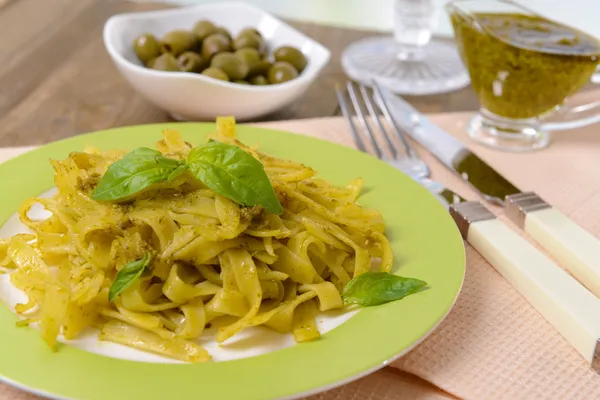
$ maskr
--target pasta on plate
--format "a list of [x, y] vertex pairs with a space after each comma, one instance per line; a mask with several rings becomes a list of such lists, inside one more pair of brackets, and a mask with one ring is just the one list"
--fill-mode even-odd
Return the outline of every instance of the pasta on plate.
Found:
[[[317, 177], [316, 171], [299, 163], [272, 157], [239, 142], [235, 136], [235, 122], [230, 118], [219, 118], [216, 131], [198, 151], [174, 130], [165, 130], [155, 148], [128, 153], [122, 150], [101, 151], [91, 148], [72, 153], [63, 161], [52, 160], [58, 192], [50, 198], [30, 198], [18, 209], [19, 218], [32, 232], [0, 240], [0, 270], [9, 271], [11, 284], [25, 292], [29, 301], [15, 306], [24, 326], [35, 322], [48, 346], [55, 347], [59, 334], [70, 340], [89, 327], [100, 328], [100, 338], [183, 361], [198, 362], [210, 360], [210, 356], [197, 340], [207, 325], [221, 321], [216, 339], [220, 344], [247, 327], [261, 325], [282, 333], [292, 333], [298, 343], [320, 337], [314, 317], [319, 311], [344, 308], [343, 289], [353, 278], [370, 271], [390, 272], [393, 257], [380, 213], [361, 207], [357, 202], [363, 183], [359, 178], [340, 188]], [[52, 214], [46, 220], [32, 220], [28, 211], [38, 203]], [[268, 189], [260, 179], [247, 171], [266, 174]]]

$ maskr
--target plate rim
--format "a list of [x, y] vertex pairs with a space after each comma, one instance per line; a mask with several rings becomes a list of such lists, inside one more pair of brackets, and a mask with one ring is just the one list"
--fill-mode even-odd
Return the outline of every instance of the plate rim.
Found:
[[[454, 235], [460, 238], [461, 248], [461, 274], [460, 281], [451, 303], [434, 325], [417, 339], [397, 353], [375, 365], [360, 369], [361, 371], [351, 374], [343, 379], [338, 379], [328, 384], [278, 397], [280, 399], [292, 399], [322, 392], [349, 383], [380, 369], [412, 350], [433, 333], [446, 318], [454, 306], [461, 292], [464, 282], [466, 267], [466, 259], [465, 246], [456, 227], [452, 221], [455, 230]], [[74, 142], [81, 142], [90, 137], [98, 137], [125, 130], [150, 129], [156, 129], [157, 135], [151, 139], [158, 139], [160, 130], [167, 128], [182, 128], [200, 126], [204, 129], [214, 129], [215, 123], [182, 122], [165, 122], [130, 126], [101, 130], [58, 140], [36, 148], [0, 164], [0, 174], [17, 160], [44, 154], [54, 149]], [[365, 157], [380, 164], [384, 169], [393, 169], [382, 161], [350, 147], [334, 142], [315, 137], [277, 129], [252, 125], [238, 124], [239, 131], [245, 131], [250, 133], [254, 131], [268, 131], [268, 135], [290, 135], [302, 141], [319, 142], [321, 146], [333, 146]], [[48, 397], [61, 399], [68, 398], [12, 379], [0, 372], [0, 382], [4, 382], [20, 389]], [[434, 199], [432, 195], [402, 172], [394, 170], [395, 174], [400, 174]], [[0, 213], [2, 213], [1, 208], [5, 206], [0, 204]], [[2, 217], [3, 224], [7, 219]], [[70, 151], [78, 151], [76, 147]], [[447, 219], [451, 221], [449, 214]], [[28, 198], [32, 194], [27, 194]], [[14, 210], [9, 215], [14, 214]]]
[[436, 331], [441, 324], [448, 316], [456, 304], [456, 303], [464, 285], [464, 274], [457, 293], [451, 305], [446, 312], [430, 330], [423, 335], [416, 341], [401, 352], [386, 360], [379, 365], [343, 380], [338, 381], [330, 385], [321, 387], [298, 394], [278, 399], [279, 400], [294, 400], [309, 396], [315, 395], [321, 393], [340, 387], [358, 380], [382, 369], [386, 367], [390, 364], [399, 359], [417, 347]]

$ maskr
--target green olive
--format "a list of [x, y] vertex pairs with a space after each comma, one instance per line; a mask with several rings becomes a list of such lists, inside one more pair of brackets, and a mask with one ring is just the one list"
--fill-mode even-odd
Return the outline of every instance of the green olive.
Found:
[[219, 68], [226, 72], [229, 77], [233, 80], [239, 80], [243, 79], [247, 76], [249, 68], [245, 61], [238, 57], [234, 54], [229, 52], [221, 52], [223, 53], [216, 54], [211, 61], [210, 67]]
[[161, 51], [159, 43], [155, 36], [148, 34], [144, 34], [134, 39], [134, 50], [138, 58], [142, 63], [146, 64], [153, 59], [157, 57], [161, 54]]
[[156, 58], [154, 58], [152, 59], [146, 63], [145, 64], [146, 67], [149, 68], [153, 68], [153, 66], [155, 62]]
[[241, 58], [249, 64], [252, 63], [257, 63], [262, 61], [260, 55], [256, 49], [248, 47], [249, 48], [243, 48], [236, 51], [235, 50], [235, 55]]
[[155, 59], [152, 65], [152, 69], [166, 71], [179, 71], [179, 66], [176, 58], [172, 54], [168, 53], [164, 53]]
[[262, 38], [262, 34], [256, 29], [251, 27], [246, 27], [248, 28], [245, 28], [238, 33], [238, 36], [240, 36], [244, 34], [251, 33], [257, 35]]
[[220, 33], [227, 37], [229, 40], [230, 42], [232, 39], [232, 37], [230, 33], [226, 28], [222, 27], [217, 27], [215, 33]]
[[268, 85], [269, 83], [266, 77], [262, 75], [257, 75], [251, 78], [250, 79], [250, 83], [253, 85]]
[[283, 46], [275, 50], [274, 55], [275, 61], [284, 61], [289, 63], [296, 68], [297, 72], [302, 72], [306, 66], [308, 62], [306, 58], [302, 52], [296, 48], [289, 46]]
[[268, 75], [268, 79], [269, 83], [274, 84], [282, 83], [288, 81], [295, 79], [298, 75], [298, 71], [294, 67], [293, 65], [287, 62], [283, 61], [277, 61], [269, 70]]
[[263, 59], [256, 64], [252, 66], [251, 73], [248, 74], [251, 76], [258, 75], [262, 75], [267, 76], [269, 71], [271, 68], [273, 64], [270, 62]]
[[250, 85], [250, 83], [248, 81], [244, 80], [237, 80], [233, 81], [234, 83], [246, 85]]
[[198, 42], [196, 36], [191, 32], [183, 30], [175, 30], [169, 32], [162, 37], [161, 42], [161, 47], [164, 53], [172, 53], [175, 57], [186, 51], [193, 50], [196, 48]]
[[196, 36], [199, 41], [203, 40], [207, 37], [215, 33], [217, 33], [217, 29], [215, 25], [211, 21], [205, 20], [200, 20], [195, 24], [193, 28], [193, 32]]
[[206, 66], [206, 64], [200, 55], [192, 51], [188, 51], [183, 53], [179, 56], [177, 60], [181, 71], [186, 72], [199, 72], [203, 70]]
[[210, 67], [210, 68], [205, 69], [201, 74], [212, 78], [225, 81], [229, 81], [229, 78], [225, 71], [219, 68]]
[[235, 55], [243, 60], [249, 66], [248, 76], [252, 76], [257, 74], [263, 71], [262, 62], [259, 54], [257, 50], [253, 48], [244, 48], [236, 51]]
[[229, 39], [224, 35], [219, 33], [215, 33], [205, 38], [202, 44], [202, 49], [201, 54], [204, 60], [209, 61], [215, 54], [229, 51], [231, 48], [231, 44]]
[[244, 48], [252, 48], [257, 49], [259, 53], [263, 53], [265, 48], [265, 43], [261, 36], [255, 34], [250, 32], [243, 34], [237, 36], [234, 41], [233, 44], [234, 49], [238, 50]]

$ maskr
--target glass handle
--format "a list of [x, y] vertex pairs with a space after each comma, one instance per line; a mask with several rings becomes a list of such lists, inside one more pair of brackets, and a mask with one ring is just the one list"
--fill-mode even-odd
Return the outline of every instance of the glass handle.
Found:
[[591, 79], [592, 82], [596, 84], [600, 84], [600, 65], [599, 65]]
[[597, 100], [582, 104], [570, 104], [567, 102], [560, 111], [546, 122], [542, 123], [542, 129], [550, 131], [566, 130], [581, 127], [599, 122], [600, 122], [600, 100]]
[[424, 57], [423, 47], [428, 44], [431, 38], [433, 30], [438, 21], [438, 16], [439, 12], [433, 0], [395, 0], [394, 5], [394, 37], [399, 46], [398, 60], [420, 60]]

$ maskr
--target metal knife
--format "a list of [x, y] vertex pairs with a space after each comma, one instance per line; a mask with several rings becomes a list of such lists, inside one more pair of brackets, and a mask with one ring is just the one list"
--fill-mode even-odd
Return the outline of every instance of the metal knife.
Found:
[[389, 111], [392, 122], [433, 154], [438, 160], [468, 183], [487, 201], [503, 206], [509, 219], [526, 232], [578, 280], [600, 298], [600, 241], [569, 218], [553, 207], [533, 192], [523, 192], [511, 183], [449, 133], [433, 123], [411, 105], [400, 97], [374, 83], [373, 88], [379, 100], [384, 102]]

